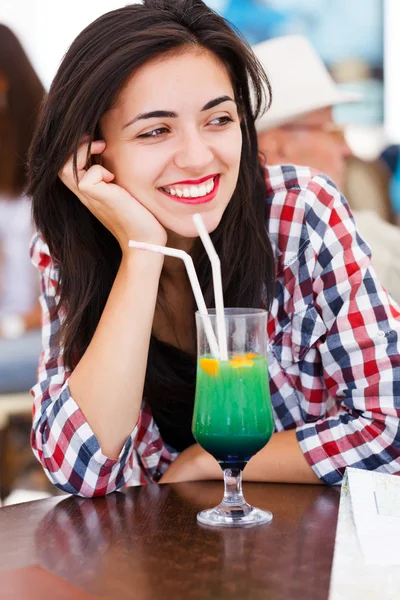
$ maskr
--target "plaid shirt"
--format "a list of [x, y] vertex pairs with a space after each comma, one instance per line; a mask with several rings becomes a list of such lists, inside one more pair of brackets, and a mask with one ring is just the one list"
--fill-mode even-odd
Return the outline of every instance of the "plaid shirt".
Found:
[[[400, 405], [400, 309], [378, 282], [370, 260], [369, 248], [357, 233], [348, 205], [330, 180], [303, 167], [276, 166], [266, 169], [269, 210], [268, 231], [276, 258], [277, 280], [276, 292], [268, 322], [268, 365], [276, 431], [296, 429], [298, 442], [307, 460], [320, 479], [327, 484], [340, 484], [346, 465], [391, 473], [400, 472], [400, 438], [399, 427]], [[33, 449], [51, 481], [65, 492], [87, 496], [103, 495], [128, 484], [141, 484], [157, 481], [179, 453], [164, 444], [148, 406], [143, 402], [138, 422], [116, 460], [105, 457], [89, 424], [71, 395], [68, 383], [70, 372], [64, 367], [62, 355], [55, 350], [54, 337], [64, 316], [60, 313], [50, 320], [50, 312], [57, 302], [56, 289], [59, 272], [41, 236], [35, 236], [32, 247], [32, 258], [42, 275], [43, 347], [38, 372], [38, 382], [33, 388], [34, 404], [32, 438]]]

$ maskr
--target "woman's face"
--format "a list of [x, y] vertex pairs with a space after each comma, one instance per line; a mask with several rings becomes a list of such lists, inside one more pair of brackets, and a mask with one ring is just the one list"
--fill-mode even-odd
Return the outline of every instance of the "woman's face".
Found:
[[225, 68], [208, 51], [190, 50], [178, 55], [167, 55], [145, 65], [134, 74], [121, 92], [114, 108], [104, 115], [101, 122], [103, 135], [107, 145], [103, 155], [103, 163], [115, 176], [115, 182], [127, 190], [155, 216], [172, 237], [194, 238], [198, 235], [191, 217], [197, 212], [201, 213], [209, 233], [217, 227], [236, 187], [241, 154], [242, 140], [239, 116], [230, 79]]

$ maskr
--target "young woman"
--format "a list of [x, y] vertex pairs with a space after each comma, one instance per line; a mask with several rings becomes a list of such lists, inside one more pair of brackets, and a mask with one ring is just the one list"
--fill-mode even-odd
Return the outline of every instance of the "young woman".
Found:
[[37, 273], [30, 263], [28, 249], [33, 233], [31, 218], [31, 204], [25, 194], [26, 180], [25, 160], [32, 137], [39, 106], [44, 96], [44, 89], [18, 40], [9, 28], [0, 24], [0, 297], [0, 393], [27, 391], [34, 384], [41, 345], [39, 293], [39, 284]]
[[262, 167], [259, 161], [254, 120], [262, 108], [265, 77], [249, 47], [202, 0], [146, 0], [102, 16], [82, 32], [68, 50], [52, 85], [30, 154], [30, 188], [38, 234], [32, 246], [33, 260], [41, 272], [44, 346], [36, 387], [32, 439], [33, 449], [52, 482], [65, 491], [86, 496], [102, 495], [129, 484], [223, 477], [217, 462], [196, 444], [191, 432], [195, 379], [195, 303], [182, 262], [128, 247], [128, 239], [185, 249], [192, 254], [208, 307], [213, 306], [211, 269], [192, 221], [192, 214], [200, 211], [221, 259], [225, 305], [232, 307], [268, 307], [269, 371], [276, 430], [269, 444], [249, 462], [244, 474], [249, 480], [340, 483], [346, 465], [397, 473], [400, 467], [399, 437], [400, 383], [399, 311], [377, 281], [370, 266], [369, 251], [357, 234], [346, 202], [328, 178], [294, 166]]

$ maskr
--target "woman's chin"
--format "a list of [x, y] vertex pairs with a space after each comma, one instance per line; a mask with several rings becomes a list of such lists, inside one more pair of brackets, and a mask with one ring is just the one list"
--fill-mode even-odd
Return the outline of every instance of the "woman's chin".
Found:
[[[177, 236], [185, 238], [196, 238], [199, 234], [191, 216], [187, 215], [186, 217], [178, 222], [162, 224], [167, 232], [171, 232]], [[219, 211], [202, 212], [201, 209], [197, 211], [202, 216], [205, 226], [208, 232], [211, 233], [217, 228], [221, 220], [222, 216]]]

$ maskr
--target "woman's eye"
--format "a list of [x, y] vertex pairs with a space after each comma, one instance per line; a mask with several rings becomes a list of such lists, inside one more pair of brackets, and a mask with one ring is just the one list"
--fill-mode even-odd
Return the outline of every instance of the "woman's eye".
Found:
[[149, 132], [141, 134], [136, 137], [141, 138], [157, 138], [161, 136], [165, 133], [169, 131], [168, 129], [164, 127], [160, 127], [153, 130]]
[[213, 119], [210, 123], [212, 125], [223, 126], [230, 122], [233, 122], [233, 119], [231, 117], [227, 116], [224, 116]]

